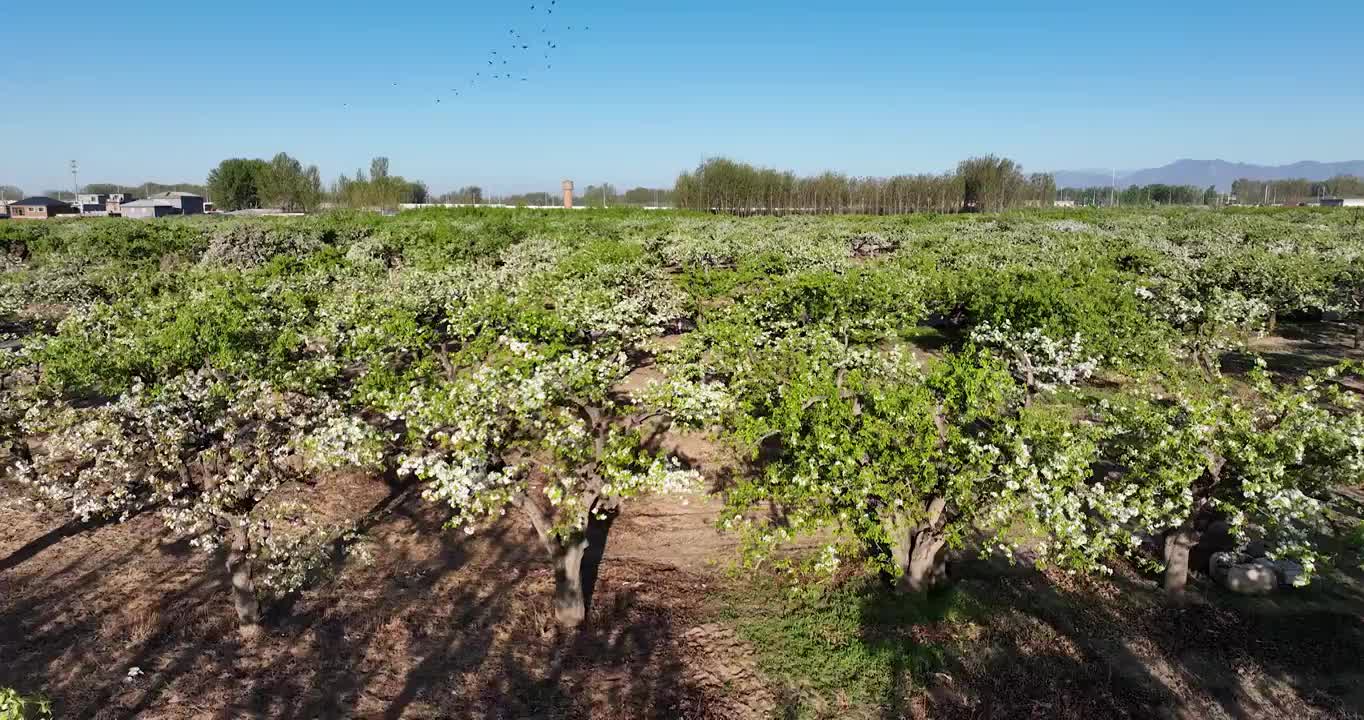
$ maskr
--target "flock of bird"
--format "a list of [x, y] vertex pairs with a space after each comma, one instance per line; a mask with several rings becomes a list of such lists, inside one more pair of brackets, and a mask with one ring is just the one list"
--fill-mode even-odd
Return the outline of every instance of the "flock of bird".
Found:
[[[508, 30], [509, 44], [506, 50], [491, 49], [485, 59], [486, 65], [473, 73], [473, 77], [467, 77], [467, 86], [450, 88], [451, 97], [461, 97], [461, 92], [477, 87], [479, 82], [512, 81], [529, 82], [531, 68], [538, 68], [539, 63], [533, 60], [533, 52], [539, 52], [546, 72], [553, 70], [553, 52], [559, 48], [558, 41], [550, 36], [550, 29], [561, 29], [551, 26], [551, 18], [558, 7], [557, 0], [549, 0], [548, 5], [532, 3], [529, 7], [536, 25], [540, 26], [538, 35], [529, 30], [526, 36], [514, 27]], [[583, 25], [577, 30], [570, 24], [565, 31], [572, 32], [589, 32], [590, 26]], [[442, 98], [437, 96], [434, 103], [441, 104]], [[399, 87], [399, 82], [393, 82], [393, 87]]]

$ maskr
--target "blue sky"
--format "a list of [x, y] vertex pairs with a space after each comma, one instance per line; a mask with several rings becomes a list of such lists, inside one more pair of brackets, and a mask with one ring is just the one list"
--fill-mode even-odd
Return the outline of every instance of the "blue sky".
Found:
[[[0, 25], [0, 66], [8, 80], [0, 102], [0, 182], [35, 190], [70, 186], [67, 160], [79, 160], [82, 182], [200, 181], [221, 158], [268, 157], [281, 150], [320, 167], [327, 180], [386, 154], [395, 173], [425, 180], [436, 191], [474, 182], [495, 191], [553, 190], [561, 177], [626, 186], [670, 184], [678, 172], [713, 154], [810, 173], [828, 169], [871, 175], [944, 170], [967, 155], [992, 152], [1013, 157], [1030, 170], [1152, 167], [1186, 156], [1267, 163], [1364, 157], [1359, 121], [1364, 117], [1364, 2], [1325, 0], [1304, 8], [1246, 0], [1230, 5], [1154, 1], [1130, 6], [976, 1], [972, 3], [556, 0], [553, 15], [543, 14], [549, 0], [486, 2], [323, 3], [312, 0], [223, 3], [148, 2], [63, 14], [60, 22], [15, 23], [11, 10]], [[518, 79], [489, 82], [487, 59], [495, 48]], [[557, 41], [546, 71], [539, 38]], [[511, 49], [514, 27], [533, 50]]]

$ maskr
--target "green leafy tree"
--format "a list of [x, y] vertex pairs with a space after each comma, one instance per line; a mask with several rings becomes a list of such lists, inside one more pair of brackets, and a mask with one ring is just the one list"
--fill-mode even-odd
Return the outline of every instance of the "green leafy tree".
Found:
[[383, 157], [377, 157], [372, 160], [369, 177], [359, 169], [353, 178], [343, 174], [336, 182], [333, 193], [339, 203], [348, 207], [361, 208], [395, 209], [403, 202], [423, 202], [429, 195], [425, 184], [410, 182], [402, 177], [389, 174], [389, 160]]
[[222, 161], [207, 177], [208, 195], [220, 210], [239, 210], [261, 207], [262, 185], [265, 181], [265, 174], [270, 168], [265, 161], [257, 159], [233, 158]]
[[[960, 547], [978, 525], [994, 529], [1001, 543], [1007, 542], [1006, 529], [1022, 518], [1037, 526], [1058, 524], [1030, 499], [1009, 502], [999, 496], [1030, 482], [1049, 497], [1064, 497], [1083, 485], [1094, 459], [1092, 442], [1038, 408], [1025, 408], [1018, 388], [1004, 366], [985, 353], [954, 355], [923, 372], [913, 360], [895, 353], [837, 370], [820, 362], [783, 356], [783, 365], [798, 364], [778, 394], [753, 403], [739, 420], [738, 438], [757, 453], [762, 473], [742, 480], [729, 494], [723, 525], [745, 531], [751, 557], [768, 558], [773, 547], [806, 533], [828, 531], [868, 556], [874, 566], [892, 575], [903, 592], [923, 592], [945, 579], [945, 547]], [[826, 571], [836, 567], [837, 545], [828, 545], [818, 562]], [[780, 507], [779, 518], [767, 519], [759, 508]]]
[[993, 212], [1015, 206], [1027, 183], [1015, 161], [990, 155], [962, 160], [957, 171], [963, 182], [963, 208], [967, 210]]
[[293, 211], [300, 208], [305, 179], [303, 167], [299, 161], [286, 153], [280, 152], [268, 164], [261, 175], [260, 192], [262, 201], [268, 205], [277, 206], [286, 211]]
[[1101, 404], [1105, 454], [1125, 470], [1112, 475], [1095, 495], [1103, 497], [1090, 517], [1096, 535], [1110, 537], [1116, 547], [1134, 529], [1164, 537], [1164, 587], [1172, 596], [1181, 596], [1188, 581], [1190, 552], [1215, 512], [1229, 518], [1232, 530], [1240, 535], [1254, 529], [1271, 539], [1274, 557], [1294, 559], [1303, 565], [1298, 584], [1307, 584], [1323, 558], [1315, 539], [1328, 531], [1324, 510], [1330, 491], [1337, 484], [1355, 482], [1364, 470], [1364, 419], [1357, 397], [1334, 382], [1340, 370], [1332, 369], [1289, 386], [1273, 385], [1262, 364], [1250, 375], [1257, 395], [1243, 399], [1225, 382], [1205, 387], [1176, 387], [1158, 394], [1133, 393]]
[[408, 182], [408, 189], [406, 199], [407, 202], [418, 204], [423, 204], [428, 202], [430, 197], [428, 189], [425, 183], [418, 181]]

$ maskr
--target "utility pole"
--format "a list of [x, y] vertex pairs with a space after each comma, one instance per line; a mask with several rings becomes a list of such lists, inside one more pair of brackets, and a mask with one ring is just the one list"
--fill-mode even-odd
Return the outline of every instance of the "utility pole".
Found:
[[70, 170], [73, 180], [73, 200], [79, 200], [75, 196], [79, 194], [78, 175], [78, 166], [77, 161], [73, 159], [74, 160], [70, 160]]

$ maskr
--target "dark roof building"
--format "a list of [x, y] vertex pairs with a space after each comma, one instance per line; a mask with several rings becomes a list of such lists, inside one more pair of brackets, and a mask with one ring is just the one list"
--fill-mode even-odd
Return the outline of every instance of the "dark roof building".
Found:
[[35, 196], [12, 203], [9, 207], [10, 216], [15, 219], [45, 219], [64, 214], [72, 214], [77, 211], [66, 203], [49, 197], [41, 196]]

